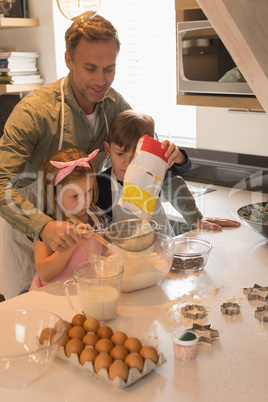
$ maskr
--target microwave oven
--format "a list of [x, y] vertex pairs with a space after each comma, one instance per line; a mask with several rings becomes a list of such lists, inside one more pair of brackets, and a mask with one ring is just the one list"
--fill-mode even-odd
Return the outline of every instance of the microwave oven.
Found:
[[186, 21], [177, 23], [177, 35], [178, 77], [178, 92], [210, 94], [241, 95], [245, 95], [254, 96], [253, 92], [234, 62], [232, 58], [217, 34], [209, 20], [202, 20], [198, 21]]

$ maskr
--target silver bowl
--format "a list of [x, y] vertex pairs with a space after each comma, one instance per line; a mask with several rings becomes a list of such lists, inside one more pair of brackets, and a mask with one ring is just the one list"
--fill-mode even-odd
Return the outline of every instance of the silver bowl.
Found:
[[114, 223], [107, 227], [104, 232], [110, 242], [123, 249], [128, 251], [135, 252], [139, 252], [147, 249], [152, 246], [156, 239], [157, 235], [156, 231], [157, 225], [156, 221], [150, 220], [148, 221], [140, 219], [128, 219], [130, 220], [125, 220]]

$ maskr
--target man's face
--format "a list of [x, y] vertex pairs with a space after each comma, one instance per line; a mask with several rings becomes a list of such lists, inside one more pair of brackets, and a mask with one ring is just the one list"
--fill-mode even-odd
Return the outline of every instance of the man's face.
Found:
[[91, 42], [81, 39], [76, 49], [73, 60], [67, 52], [65, 54], [65, 58], [66, 64], [70, 71], [70, 82], [77, 102], [86, 114], [92, 114], [95, 108], [96, 103], [101, 101], [112, 84], [115, 76], [116, 68], [116, 61], [118, 53], [118, 49], [114, 40]]

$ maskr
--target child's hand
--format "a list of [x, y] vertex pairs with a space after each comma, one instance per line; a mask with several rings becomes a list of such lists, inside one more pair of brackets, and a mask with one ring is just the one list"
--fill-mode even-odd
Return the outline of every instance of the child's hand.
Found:
[[80, 224], [76, 226], [78, 232], [84, 239], [88, 239], [91, 235], [91, 232], [94, 231], [93, 227], [91, 225], [87, 224]]
[[207, 217], [208, 218], [202, 218], [197, 221], [194, 225], [196, 228], [209, 229], [207, 230], [218, 231], [222, 231], [222, 227], [239, 227], [240, 223], [237, 221], [228, 219], [212, 217], [211, 218]]
[[171, 167], [174, 163], [182, 165], [183, 164], [186, 162], [186, 158], [175, 144], [167, 140], [165, 140], [162, 142], [161, 149], [163, 149], [167, 148], [165, 155], [168, 159], [169, 167]]

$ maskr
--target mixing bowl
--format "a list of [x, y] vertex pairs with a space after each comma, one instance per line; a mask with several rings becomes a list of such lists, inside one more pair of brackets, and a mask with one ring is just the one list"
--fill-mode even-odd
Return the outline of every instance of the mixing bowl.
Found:
[[[41, 376], [48, 367], [54, 358], [66, 329], [64, 321], [57, 315], [47, 311], [30, 309], [25, 310], [24, 309], [12, 310], [0, 311], [0, 320], [1, 324], [0, 335], [0, 386], [9, 387], [18, 387], [25, 386], [31, 383]], [[53, 328], [57, 324], [56, 334], [48, 341], [41, 346], [39, 339], [42, 330], [46, 328]]]
[[237, 213], [242, 221], [247, 225], [267, 239], [268, 239], [268, 201], [262, 202], [246, 205], [238, 209]]
[[174, 238], [175, 246], [174, 253], [174, 257], [172, 267], [172, 271], [183, 273], [187, 273], [196, 272], [204, 268], [207, 262], [212, 246], [209, 242], [200, 239], [189, 237], [183, 238]]
[[140, 252], [131, 252], [123, 250], [119, 248], [113, 248], [114, 254], [110, 255], [111, 251], [103, 246], [101, 255], [93, 254], [88, 251], [87, 255], [89, 260], [94, 260], [107, 261], [114, 259], [118, 261], [118, 264], [123, 264], [124, 268], [124, 272], [121, 290], [123, 292], [130, 292], [153, 286], [162, 281], [166, 276], [170, 269], [172, 264], [175, 244], [173, 239], [165, 234], [157, 233], [156, 235], [156, 239], [153, 245], [145, 250]]

